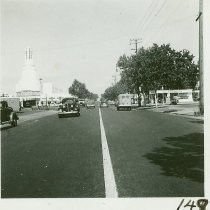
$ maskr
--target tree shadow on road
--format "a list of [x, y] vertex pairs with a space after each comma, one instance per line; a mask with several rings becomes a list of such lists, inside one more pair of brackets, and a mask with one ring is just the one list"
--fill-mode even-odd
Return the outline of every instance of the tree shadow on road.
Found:
[[167, 145], [160, 148], [155, 148], [151, 153], [147, 153], [144, 157], [145, 157], [155, 164], [161, 166], [164, 175], [169, 176], [175, 176], [181, 178], [187, 178], [193, 181], [204, 183], [204, 141], [203, 143], [204, 137], [204, 133], [192, 133], [187, 135], [176, 137], [167, 137], [163, 139]]

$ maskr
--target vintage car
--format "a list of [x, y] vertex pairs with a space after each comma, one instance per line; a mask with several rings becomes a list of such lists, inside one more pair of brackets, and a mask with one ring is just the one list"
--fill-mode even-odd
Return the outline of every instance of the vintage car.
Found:
[[101, 101], [100, 104], [100, 108], [107, 108], [108, 107], [108, 103], [104, 101]]
[[13, 111], [13, 108], [9, 107], [7, 101], [1, 101], [0, 104], [1, 118], [0, 116], [1, 120], [0, 122], [3, 126], [3, 124], [9, 124], [14, 127], [17, 126], [17, 120], [19, 119], [16, 113], [16, 112]]
[[176, 96], [174, 96], [170, 101], [170, 105], [177, 105], [179, 102], [179, 98]]
[[119, 95], [118, 96], [117, 111], [122, 110], [127, 110], [131, 111], [132, 104], [131, 103], [131, 94], [121, 94]]
[[68, 97], [70, 98], [64, 98], [62, 101], [61, 105], [59, 105], [58, 112], [58, 116], [59, 118], [72, 115], [80, 116], [80, 108], [79, 104], [78, 99], [73, 97]]
[[88, 109], [89, 108], [95, 108], [95, 101], [93, 100], [88, 100], [86, 104], [86, 108]]
[[85, 107], [85, 99], [78, 99], [78, 100], [80, 107]]

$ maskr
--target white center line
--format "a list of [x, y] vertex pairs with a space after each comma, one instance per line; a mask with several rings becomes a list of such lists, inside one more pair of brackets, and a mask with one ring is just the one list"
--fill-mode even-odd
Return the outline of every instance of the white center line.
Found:
[[102, 149], [103, 159], [104, 175], [105, 187], [105, 191], [106, 197], [111, 198], [118, 197], [117, 187], [116, 186], [114, 174], [113, 170], [110, 156], [109, 151], [109, 150], [107, 142], [106, 135], [102, 119], [101, 111], [99, 107], [100, 126], [101, 131], [101, 135]]

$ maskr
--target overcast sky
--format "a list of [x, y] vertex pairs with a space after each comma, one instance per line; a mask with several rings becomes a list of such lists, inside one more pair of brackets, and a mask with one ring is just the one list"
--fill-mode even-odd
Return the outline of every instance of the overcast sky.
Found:
[[16, 83], [20, 79], [22, 68], [24, 64], [24, 51], [27, 46], [31, 46], [34, 53], [34, 62], [37, 71], [38, 77], [43, 79], [44, 82], [52, 82], [55, 86], [64, 90], [68, 89], [74, 79], [84, 82], [89, 90], [96, 93], [102, 93], [112, 82], [116, 64], [119, 57], [124, 54], [130, 55], [135, 52], [130, 50], [133, 46], [130, 46], [130, 39], [138, 38], [143, 40], [139, 46], [150, 47], [153, 43], [162, 44], [166, 44], [170, 43], [172, 48], [179, 50], [186, 49], [195, 55], [195, 63], [198, 59], [198, 24], [195, 20], [198, 14], [199, 4], [199, 0], [108, 0], [1, 0], [1, 27], [2, 31], [1, 44], [2, 71], [1, 74], [1, 92], [8, 93], [14, 93]]

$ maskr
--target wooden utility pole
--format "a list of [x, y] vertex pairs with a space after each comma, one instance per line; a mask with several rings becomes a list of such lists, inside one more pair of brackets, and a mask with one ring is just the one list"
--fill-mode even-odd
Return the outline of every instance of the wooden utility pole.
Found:
[[130, 39], [130, 45], [133, 44], [135, 44], [135, 49], [131, 49], [131, 50], [135, 50], [136, 55], [138, 51], [138, 44], [142, 42], [142, 39]]
[[195, 21], [198, 21], [199, 19], [199, 65], [200, 81], [200, 102], [199, 106], [201, 115], [205, 114], [204, 113], [204, 96], [203, 79], [203, 0], [199, 0], [199, 14]]
[[[131, 49], [131, 50], [135, 50], [136, 55], [137, 55], [138, 49], [138, 44], [142, 43], [142, 39], [130, 39], [130, 45], [133, 44], [135, 44], [135, 49]], [[137, 91], [138, 93], [138, 101], [140, 107], [141, 105], [141, 92], [140, 88], [141, 88], [140, 85]]]

